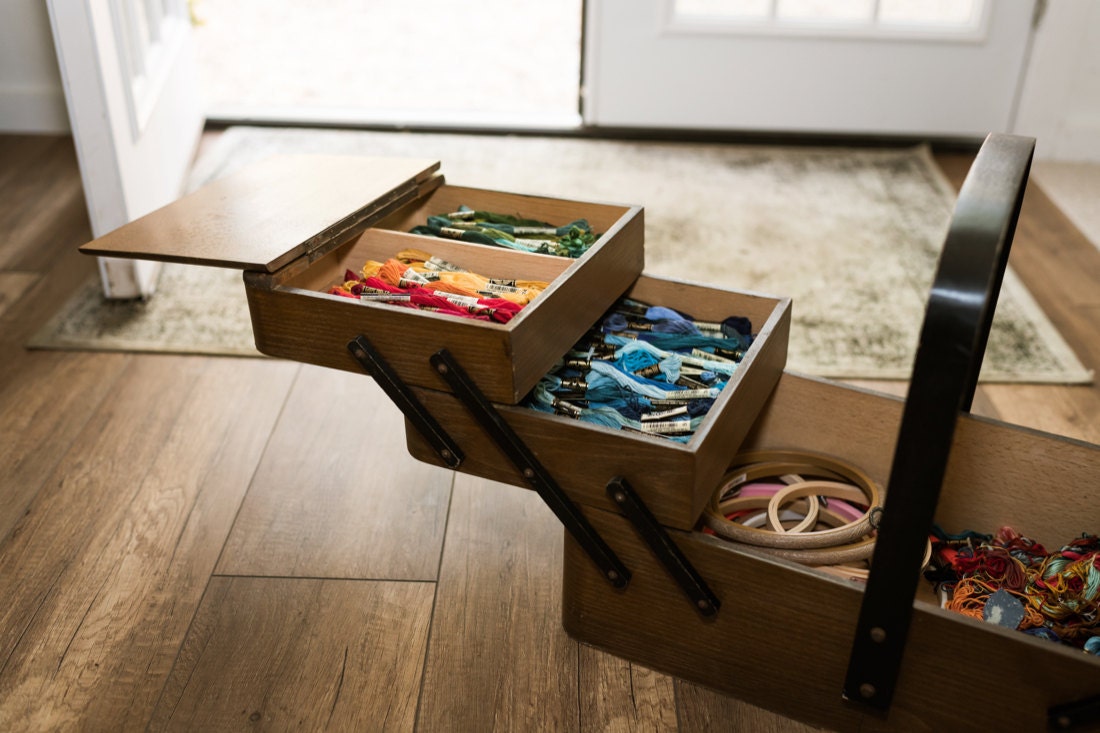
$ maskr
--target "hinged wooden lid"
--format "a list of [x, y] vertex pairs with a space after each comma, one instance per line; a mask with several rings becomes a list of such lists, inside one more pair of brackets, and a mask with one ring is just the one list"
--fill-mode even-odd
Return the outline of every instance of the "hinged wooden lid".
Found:
[[303, 255], [347, 240], [399, 205], [418, 198], [420, 187], [439, 167], [439, 162], [427, 159], [301, 155], [275, 156], [203, 187], [193, 193], [80, 247], [85, 254], [177, 262], [272, 272]]

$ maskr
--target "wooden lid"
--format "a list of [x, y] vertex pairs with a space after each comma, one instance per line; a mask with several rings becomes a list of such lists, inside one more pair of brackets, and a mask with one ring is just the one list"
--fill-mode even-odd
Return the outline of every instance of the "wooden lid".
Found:
[[350, 239], [396, 206], [417, 198], [419, 184], [430, 178], [440, 162], [426, 159], [301, 155], [275, 156], [210, 184], [170, 204], [80, 247], [85, 254], [177, 262], [272, 272], [304, 254]]

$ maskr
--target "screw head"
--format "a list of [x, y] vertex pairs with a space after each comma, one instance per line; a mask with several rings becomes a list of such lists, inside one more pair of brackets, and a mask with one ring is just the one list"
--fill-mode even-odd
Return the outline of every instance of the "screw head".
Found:
[[616, 502], [621, 503], [625, 502], [626, 498], [625, 494], [620, 491], [614, 493], [614, 498]]
[[878, 627], [873, 627], [870, 631], [870, 638], [877, 643], [881, 643], [885, 641], [887, 635], [885, 629]]
[[448, 368], [446, 364], [441, 363], [436, 366], [438, 373], [442, 374], [446, 374], [448, 372]]
[[619, 574], [614, 570], [608, 570], [607, 575], [608, 579], [614, 581], [619, 578]]
[[523, 469], [523, 476], [529, 479], [534, 477], [535, 473], [532, 468], [528, 467]]
[[874, 697], [877, 691], [874, 685], [868, 683], [864, 683], [860, 685], [859, 690], [860, 694], [863, 698], [868, 699]]
[[697, 606], [702, 610], [710, 610], [711, 605], [708, 601], [704, 599], [697, 600]]
[[449, 459], [451, 458], [453, 454], [448, 449], [445, 449], [441, 450], [441, 456], [445, 459]]

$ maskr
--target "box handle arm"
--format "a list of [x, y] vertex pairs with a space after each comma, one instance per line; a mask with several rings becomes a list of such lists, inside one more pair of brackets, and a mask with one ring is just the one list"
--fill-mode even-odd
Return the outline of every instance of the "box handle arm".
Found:
[[446, 348], [431, 354], [430, 362], [437, 373], [449, 386], [479, 425], [508, 458], [600, 570], [605, 579], [613, 586], [620, 589], [626, 588], [631, 577], [631, 573], [581, 511], [540, 463], [532, 451], [505, 420], [454, 357]]
[[461, 465], [465, 457], [463, 451], [449, 434], [422, 404], [368, 339], [362, 335], [358, 335], [346, 345], [350, 353], [379, 385], [410, 422], [433, 448], [441, 459], [449, 468], [456, 469]]
[[859, 615], [844, 686], [844, 697], [886, 711], [892, 699], [908, 634], [925, 546], [933, 522], [958, 416], [970, 408], [1027, 181], [1035, 139], [1005, 134], [991, 134], [985, 139], [960, 191], [928, 302], [889, 479], [882, 520]]

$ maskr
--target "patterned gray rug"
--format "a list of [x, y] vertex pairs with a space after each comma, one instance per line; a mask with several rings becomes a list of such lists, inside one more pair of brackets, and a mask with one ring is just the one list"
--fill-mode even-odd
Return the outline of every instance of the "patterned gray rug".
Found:
[[[955, 197], [925, 148], [885, 150], [617, 142], [572, 139], [257, 128], [228, 129], [195, 165], [191, 188], [276, 152], [310, 152], [437, 157], [451, 183], [572, 198], [643, 204], [646, 210], [646, 271], [737, 289], [792, 296], [793, 316], [788, 369], [834, 378], [908, 379], [928, 291]], [[162, 274], [157, 294], [148, 302], [103, 302], [96, 282], [89, 282], [36, 337], [32, 345], [44, 347], [255, 355], [240, 272], [171, 265]], [[1004, 281], [982, 375], [985, 382], [1089, 382], [1092, 374], [1085, 370], [1011, 270]]]

